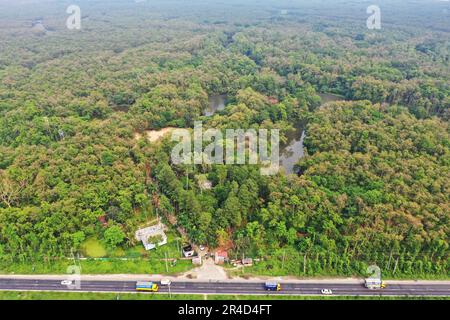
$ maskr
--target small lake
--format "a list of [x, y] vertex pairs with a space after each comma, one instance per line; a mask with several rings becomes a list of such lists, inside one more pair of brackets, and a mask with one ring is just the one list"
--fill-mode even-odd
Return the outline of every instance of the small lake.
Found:
[[339, 95], [328, 93], [321, 93], [317, 94], [321, 97], [322, 103], [323, 104], [325, 104], [329, 102], [340, 101], [346, 100], [345, 99], [345, 97]]
[[204, 111], [204, 115], [207, 116], [211, 116], [215, 114], [218, 111], [224, 110], [226, 105], [227, 99], [227, 95], [225, 94], [217, 94], [209, 97], [209, 104], [208, 108]]
[[283, 167], [286, 174], [295, 174], [294, 166], [304, 155], [304, 139], [306, 135], [305, 129], [306, 125], [304, 124], [298, 124], [294, 127], [295, 129], [287, 134], [288, 139], [286, 144], [280, 148], [280, 163], [281, 167]]
[[[283, 167], [286, 174], [295, 174], [294, 165], [305, 155], [304, 148], [304, 140], [306, 136], [306, 123], [299, 123], [294, 126], [295, 130], [292, 131], [287, 134], [287, 143], [280, 147], [280, 166]], [[325, 93], [320, 93], [319, 95], [322, 100], [322, 104], [335, 101], [340, 101], [344, 100], [344, 97], [338, 95]]]

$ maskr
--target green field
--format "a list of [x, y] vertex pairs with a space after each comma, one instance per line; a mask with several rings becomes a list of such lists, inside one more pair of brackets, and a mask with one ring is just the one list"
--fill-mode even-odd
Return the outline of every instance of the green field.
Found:
[[[176, 265], [168, 263], [168, 272], [166, 272], [166, 265], [164, 261], [157, 259], [137, 259], [123, 260], [116, 258], [105, 259], [106, 260], [94, 260], [90, 259], [80, 261], [81, 270], [82, 274], [120, 274], [124, 273], [131, 274], [168, 274], [173, 275], [190, 270], [193, 266], [191, 260], [178, 260]], [[0, 267], [0, 273], [5, 274], [65, 274], [69, 266], [73, 265], [72, 260], [59, 260], [51, 263], [42, 263], [32, 264], [28, 263], [22, 264], [18, 263], [14, 264], [4, 265]]]
[[90, 238], [82, 245], [84, 254], [89, 257], [96, 258], [104, 257], [108, 254], [101, 242], [94, 238]]
[[[180, 251], [181, 241], [177, 238], [173, 232], [168, 232], [168, 244], [150, 251], [145, 251], [141, 244], [135, 246], [127, 249], [117, 248], [113, 251], [108, 251], [102, 243], [102, 242], [94, 238], [89, 238], [83, 243], [82, 250], [83, 256], [87, 258], [78, 260], [74, 263], [72, 259], [57, 259], [47, 262], [35, 262], [29, 261], [12, 263], [8, 262], [0, 263], [0, 274], [65, 274], [68, 267], [76, 264], [80, 266], [82, 274], [168, 274], [173, 275], [185, 272], [194, 267], [191, 260], [182, 260]], [[166, 266], [165, 258], [169, 260]]]
[[[229, 274], [232, 276], [238, 276], [246, 279], [257, 276], [294, 276], [302, 279], [311, 278], [332, 278], [355, 277], [363, 278], [367, 276], [363, 269], [359, 272], [355, 271], [340, 274], [332, 270], [324, 270], [320, 272], [308, 273], [298, 272], [295, 267], [289, 268], [281, 268], [275, 259], [275, 263], [271, 263], [271, 266], [276, 265], [270, 269], [267, 268], [268, 262], [260, 262], [250, 267], [241, 268], [240, 270], [231, 270], [230, 266]], [[408, 274], [387, 272], [383, 272], [383, 279], [388, 280], [449, 280], [450, 278], [450, 273], [434, 274], [418, 273]]]

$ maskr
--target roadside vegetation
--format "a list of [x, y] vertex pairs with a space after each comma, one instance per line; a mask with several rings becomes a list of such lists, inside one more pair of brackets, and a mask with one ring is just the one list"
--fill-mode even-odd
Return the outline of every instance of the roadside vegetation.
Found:
[[118, 294], [110, 293], [73, 293], [65, 292], [61, 293], [55, 292], [30, 292], [0, 291], [0, 300], [151, 300], [238, 300], [325, 300], [449, 300], [450, 298], [442, 297], [368, 297], [360, 296], [354, 297], [338, 296], [334, 297], [312, 296], [294, 296], [272, 295], [195, 295], [173, 294], [171, 298], [168, 294], [147, 294], [135, 293], [137, 294], [125, 293]]

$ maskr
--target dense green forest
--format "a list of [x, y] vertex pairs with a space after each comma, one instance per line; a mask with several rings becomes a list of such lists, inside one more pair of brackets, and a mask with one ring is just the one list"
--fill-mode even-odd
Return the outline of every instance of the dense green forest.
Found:
[[[107, 1], [77, 1], [82, 10], [82, 30], [69, 30], [64, 26], [70, 1], [18, 1], [13, 4], [5, 0], [0, 5], [0, 266], [62, 259], [82, 250], [85, 241], [98, 238], [110, 253], [138, 245], [133, 235], [138, 227], [160, 215], [168, 225], [173, 217], [189, 236], [185, 241], [228, 249], [231, 255], [266, 258], [253, 271], [260, 273], [280, 272], [278, 266], [283, 264], [284, 273], [299, 275], [363, 273], [367, 265], [377, 263], [387, 274], [414, 275], [449, 275], [450, 179], [450, 7], [447, 2], [421, 1], [382, 1], [383, 29], [370, 31], [366, 26], [366, 3], [338, 1], [323, 5], [304, 0], [294, 4], [282, 1], [217, 3], [213, 1]], [[305, 156], [298, 161], [295, 175], [262, 176], [257, 165], [174, 165], [169, 158], [174, 143], [167, 137], [156, 143], [143, 138], [145, 131], [169, 127], [192, 128], [195, 120], [201, 120], [206, 128], [280, 129], [282, 142], [286, 142], [288, 134], [300, 123], [306, 125]], [[227, 95], [227, 107], [211, 116], [203, 116], [210, 96]], [[320, 93], [336, 94], [346, 101], [323, 103]], [[213, 188], [204, 191], [201, 181], [210, 180]]]

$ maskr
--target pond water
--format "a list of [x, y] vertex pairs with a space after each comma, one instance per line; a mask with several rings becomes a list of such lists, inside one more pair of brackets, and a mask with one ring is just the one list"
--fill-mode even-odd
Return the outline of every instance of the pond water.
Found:
[[208, 108], [204, 111], [204, 115], [206, 116], [210, 116], [214, 115], [217, 111], [220, 111], [224, 109], [227, 101], [227, 95], [223, 94], [217, 94], [209, 97], [209, 104]]
[[[304, 155], [304, 140], [306, 136], [305, 127], [306, 129], [306, 123], [299, 123], [295, 125], [293, 130], [287, 134], [287, 143], [281, 146], [280, 147], [280, 165], [284, 170], [286, 174], [295, 174], [294, 166]], [[204, 112], [204, 116], [211, 116], [225, 108], [227, 101], [227, 94], [216, 94], [209, 97], [209, 107]], [[326, 93], [319, 93], [323, 104], [330, 102], [344, 100], [344, 97], [338, 95]]]
[[[299, 123], [294, 126], [295, 130], [291, 131], [287, 136], [288, 139], [286, 144], [280, 147], [280, 165], [284, 170], [286, 174], [295, 174], [294, 166], [304, 155], [304, 140], [306, 136], [305, 127], [306, 129], [306, 123]], [[337, 95], [325, 93], [318, 94], [322, 99], [323, 104], [334, 101], [340, 101], [344, 100], [344, 97]]]
[[334, 94], [328, 93], [319, 93], [318, 95], [320, 96], [322, 100], [322, 104], [324, 104], [329, 102], [338, 101], [342, 101], [346, 99], [342, 96]]
[[45, 25], [42, 19], [36, 19], [34, 20], [33, 20], [30, 29], [34, 32], [45, 34], [50, 34], [55, 33], [55, 29], [54, 28], [50, 28]]
[[280, 165], [284, 170], [286, 174], [295, 174], [294, 166], [304, 155], [304, 139], [306, 135], [305, 130], [305, 124], [300, 124], [300, 123], [295, 126], [295, 130], [292, 131], [287, 134], [288, 139], [286, 144], [280, 148]]

